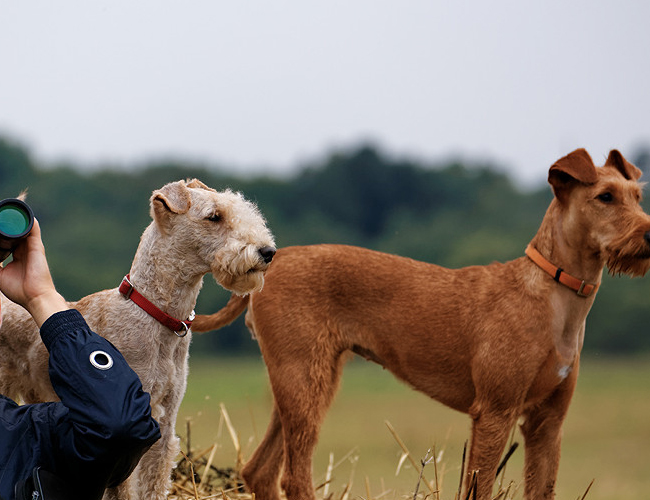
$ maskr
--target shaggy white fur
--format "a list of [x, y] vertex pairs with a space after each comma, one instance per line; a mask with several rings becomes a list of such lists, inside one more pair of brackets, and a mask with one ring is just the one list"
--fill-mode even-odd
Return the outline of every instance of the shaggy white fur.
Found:
[[[152, 223], [144, 231], [130, 270], [130, 279], [136, 289], [163, 311], [178, 319], [187, 319], [193, 311], [205, 274], [211, 272], [218, 283], [238, 295], [262, 290], [265, 272], [275, 252], [274, 239], [257, 207], [244, 199], [243, 195], [227, 190], [220, 193], [195, 180], [169, 183], [153, 193], [151, 200]], [[92, 329], [112, 342], [122, 353], [141, 379], [144, 389], [150, 393], [153, 416], [160, 424], [162, 437], [144, 456], [135, 471], [126, 482], [106, 493], [105, 499], [129, 499], [164, 500], [171, 484], [170, 473], [179, 450], [179, 441], [175, 434], [176, 417], [186, 386], [191, 333], [181, 339], [113, 288], [90, 295], [70, 305], [81, 312]], [[26, 311], [2, 296], [2, 323], [0, 329], [0, 393], [27, 403], [57, 400], [48, 377], [48, 354], [41, 341], [36, 325]]]

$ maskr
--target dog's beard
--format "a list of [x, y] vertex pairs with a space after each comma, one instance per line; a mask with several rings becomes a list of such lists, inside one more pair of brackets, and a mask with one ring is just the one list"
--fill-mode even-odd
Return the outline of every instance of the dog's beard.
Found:
[[610, 274], [615, 275], [625, 274], [634, 277], [641, 277], [645, 275], [650, 268], [650, 246], [644, 238], [643, 234], [635, 234], [634, 236], [623, 241], [619, 241], [610, 252], [607, 262], [607, 266]]
[[264, 283], [264, 273], [269, 268], [269, 263], [264, 262], [256, 245], [249, 245], [243, 248], [224, 248], [218, 257], [214, 262], [211, 270], [216, 281], [224, 288], [238, 295], [244, 295], [262, 290]]
[[234, 275], [226, 272], [214, 272], [213, 275], [216, 281], [224, 288], [238, 295], [246, 295], [250, 293], [261, 291], [264, 284], [264, 270], [251, 270], [243, 274]]
[[613, 259], [611, 257], [607, 264], [610, 275], [618, 275], [625, 274], [634, 277], [643, 277], [650, 268], [650, 259], [642, 259], [626, 256]]

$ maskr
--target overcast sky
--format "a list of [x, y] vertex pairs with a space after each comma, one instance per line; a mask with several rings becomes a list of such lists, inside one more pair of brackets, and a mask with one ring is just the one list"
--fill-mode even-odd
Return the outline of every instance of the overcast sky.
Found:
[[287, 172], [307, 160], [318, 159], [332, 149], [371, 139], [389, 152], [436, 162], [457, 155], [470, 159], [488, 159], [505, 166], [524, 182], [543, 180], [551, 163], [577, 147], [586, 147], [599, 164], [613, 147], [631, 156], [641, 144], [650, 144], [650, 3], [646, 0], [443, 1], [407, 0], [264, 0], [167, 0], [0, 0], [0, 132], [24, 142], [39, 159], [50, 162], [68, 158], [89, 166], [110, 162], [129, 164], [168, 155], [220, 164], [241, 172]]

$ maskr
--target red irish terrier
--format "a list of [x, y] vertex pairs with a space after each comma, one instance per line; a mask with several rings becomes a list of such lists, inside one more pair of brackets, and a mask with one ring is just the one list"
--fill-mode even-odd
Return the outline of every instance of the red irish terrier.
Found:
[[467, 476], [478, 470], [477, 494], [480, 500], [490, 499], [499, 462], [511, 429], [520, 416], [524, 419], [521, 427], [525, 441], [525, 498], [552, 499], [559, 464], [561, 428], [575, 387], [587, 313], [591, 308], [606, 265], [612, 274], [644, 275], [650, 266], [650, 217], [641, 209], [640, 171], [614, 149], [603, 167], [595, 167], [587, 151], [580, 149], [557, 161], [550, 169], [548, 179], [555, 196], [524, 256], [509, 262], [452, 269], [360, 248], [328, 244], [280, 249], [267, 274], [264, 290], [245, 297], [233, 296], [225, 308], [213, 315], [196, 318], [194, 331], [214, 329], [229, 323], [248, 307], [246, 323], [257, 338], [267, 367], [275, 403], [268, 432], [242, 472], [248, 488], [261, 500], [279, 500], [278, 478], [289, 500], [314, 500], [311, 459], [322, 420], [337, 388], [347, 350], [384, 366], [405, 383], [450, 407], [469, 414], [473, 423]]

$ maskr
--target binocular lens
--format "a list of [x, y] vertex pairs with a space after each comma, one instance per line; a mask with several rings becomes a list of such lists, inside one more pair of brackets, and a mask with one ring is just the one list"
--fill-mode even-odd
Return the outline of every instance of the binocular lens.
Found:
[[0, 262], [4, 261], [13, 251], [16, 247], [21, 239], [27, 236], [30, 232], [33, 226], [34, 220], [33, 212], [27, 204], [18, 199], [5, 199], [0, 202]]
[[29, 213], [21, 207], [13, 204], [7, 204], [0, 207], [0, 231], [6, 235], [16, 237], [21, 235], [30, 227], [30, 220]]

